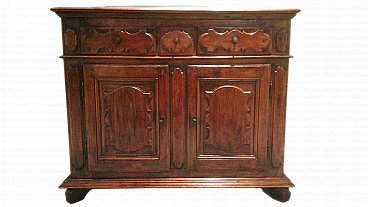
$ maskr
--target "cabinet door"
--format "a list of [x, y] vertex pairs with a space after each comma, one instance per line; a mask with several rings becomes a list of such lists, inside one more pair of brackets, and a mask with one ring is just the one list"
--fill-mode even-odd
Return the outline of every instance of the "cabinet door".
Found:
[[157, 172], [167, 170], [169, 165], [169, 140], [168, 127], [165, 121], [168, 117], [168, 67], [157, 65], [126, 66], [124, 65], [92, 64], [83, 66], [84, 80], [84, 89], [86, 134], [88, 157], [88, 166], [90, 171], [97, 172]]
[[189, 146], [189, 160], [191, 167], [200, 170], [211, 170], [215, 169], [232, 170], [255, 170], [262, 171], [266, 168], [267, 148], [267, 141], [269, 133], [269, 90], [271, 70], [269, 64], [252, 64], [248, 65], [214, 65], [210, 66], [200, 65], [194, 65], [188, 66], [188, 91], [189, 97], [188, 101], [189, 115], [191, 119], [191, 123], [189, 129], [190, 133]]

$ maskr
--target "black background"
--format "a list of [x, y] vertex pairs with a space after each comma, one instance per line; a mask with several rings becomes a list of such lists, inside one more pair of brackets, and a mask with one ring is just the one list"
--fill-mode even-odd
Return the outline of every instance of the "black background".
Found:
[[[86, 200], [75, 206], [78, 207], [92, 207], [101, 206], [105, 207], [114, 206], [141, 205], [151, 206], [162, 205], [178, 205], [183, 204], [189, 206], [208, 205], [218, 204], [228, 206], [296, 206], [296, 189], [293, 189], [291, 201], [287, 204], [281, 204], [274, 201], [260, 192], [172, 192], [90, 192]], [[57, 187], [68, 173], [68, 168], [66, 168], [67, 155], [67, 151], [65, 142], [67, 137], [66, 132], [64, 104], [64, 83], [61, 60], [56, 57], [61, 54], [60, 34], [60, 20], [54, 15], [48, 14], [48, 8], [52, 6], [87, 5], [98, 4], [96, 0], [85, 3], [79, 0], [77, 5], [74, 1], [53, 1], [49, 0], [44, 6], [44, 15], [47, 20], [45, 25], [47, 40], [47, 52], [43, 59], [47, 62], [48, 69], [54, 74], [53, 91], [54, 100], [51, 105], [54, 108], [55, 118], [52, 125], [53, 129], [53, 135], [52, 158], [55, 169], [53, 184], [50, 189], [55, 192], [53, 201], [47, 201], [51, 207], [67, 206], [64, 201], [64, 195], [62, 191], [56, 191]], [[262, 1], [256, 0], [256, 6], [260, 8], [301, 8], [304, 12], [296, 17], [296, 21], [292, 22], [295, 28], [292, 29], [292, 40], [297, 42], [292, 43], [291, 48], [291, 54], [296, 56], [291, 60], [290, 71], [290, 79], [288, 101], [287, 140], [286, 157], [288, 161], [285, 165], [285, 171], [297, 186], [296, 168], [297, 166], [297, 150], [299, 145], [296, 144], [300, 134], [297, 137], [297, 128], [296, 124], [297, 110], [296, 92], [297, 88], [303, 92], [305, 80], [303, 74], [305, 59], [305, 27], [305, 15], [309, 14], [304, 1]], [[208, 1], [212, 4], [225, 4], [237, 5], [237, 1]], [[177, 1], [165, 1], [165, 4], [178, 3]], [[145, 2], [130, 2], [125, 1], [124, 3], [137, 3], [142, 4]], [[186, 0], [187, 4], [193, 4], [193, 2]]]

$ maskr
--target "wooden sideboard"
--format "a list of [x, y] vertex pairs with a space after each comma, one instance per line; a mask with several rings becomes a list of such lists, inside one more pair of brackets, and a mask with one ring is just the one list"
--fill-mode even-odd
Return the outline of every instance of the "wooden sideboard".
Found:
[[111, 188], [167, 188], [188, 187], [260, 188], [271, 197], [284, 203], [290, 199], [289, 187], [294, 187], [283, 171], [284, 154], [286, 101], [290, 39], [290, 20], [301, 10], [213, 10], [206, 8], [176, 8], [144, 7], [140, 8], [112, 7], [95, 7], [91, 8], [51, 8], [62, 20], [62, 37], [67, 103], [71, 173], [59, 188], [67, 188], [66, 199], [70, 204], [83, 199], [90, 189]]

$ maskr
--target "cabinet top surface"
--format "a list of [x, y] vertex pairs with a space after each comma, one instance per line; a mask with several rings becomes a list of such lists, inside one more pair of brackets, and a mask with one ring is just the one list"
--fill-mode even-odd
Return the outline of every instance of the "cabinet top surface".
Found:
[[91, 17], [92, 13], [95, 17], [104, 16], [112, 17], [111, 15], [121, 14], [132, 15], [135, 19], [134, 15], [148, 15], [159, 16], [180, 15], [178, 14], [185, 15], [180, 18], [191, 18], [196, 19], [196, 17], [200, 17], [209, 18], [205, 15], [214, 15], [218, 18], [232, 19], [236, 16], [241, 19], [249, 17], [254, 18], [261, 17], [262, 19], [271, 18], [291, 19], [302, 10], [296, 9], [253, 9], [238, 7], [218, 7], [196, 6], [108, 6], [104, 7], [55, 7], [50, 9], [62, 17]]
[[250, 9], [238, 7], [219, 7], [197, 6], [104, 6], [102, 7], [57, 7], [51, 8], [51, 10], [57, 12], [61, 11], [78, 12], [130, 12], [128, 11], [135, 12], [139, 11], [144, 12], [190, 12], [240, 12], [263, 13], [297, 13], [302, 10], [296, 9]]

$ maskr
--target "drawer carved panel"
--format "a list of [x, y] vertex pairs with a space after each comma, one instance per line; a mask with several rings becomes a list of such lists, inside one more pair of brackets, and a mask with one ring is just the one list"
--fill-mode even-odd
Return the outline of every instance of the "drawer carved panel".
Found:
[[227, 53], [231, 53], [235, 54], [242, 53], [261, 53], [265, 51], [270, 45], [271, 41], [271, 37], [267, 34], [261, 30], [258, 30], [252, 33], [249, 33], [245, 31], [241, 31], [236, 29], [230, 31], [226, 31], [223, 33], [218, 32], [213, 29], [208, 29], [207, 33], [201, 34], [199, 38], [200, 52], [203, 53], [213, 53], [217, 51]]
[[82, 28], [82, 52], [88, 54], [108, 54], [129, 55], [133, 54], [146, 55], [150, 55], [155, 54], [155, 39], [152, 34], [148, 33], [144, 30], [138, 30], [137, 32], [131, 33], [127, 30], [113, 29], [98, 29]]
[[193, 29], [192, 28], [186, 29], [188, 28], [182, 29], [171, 29], [167, 31], [168, 28], [164, 28], [160, 31], [162, 32], [162, 36], [160, 42], [160, 54], [165, 55], [194, 55], [195, 53], [194, 41], [191, 35], [193, 33]]

